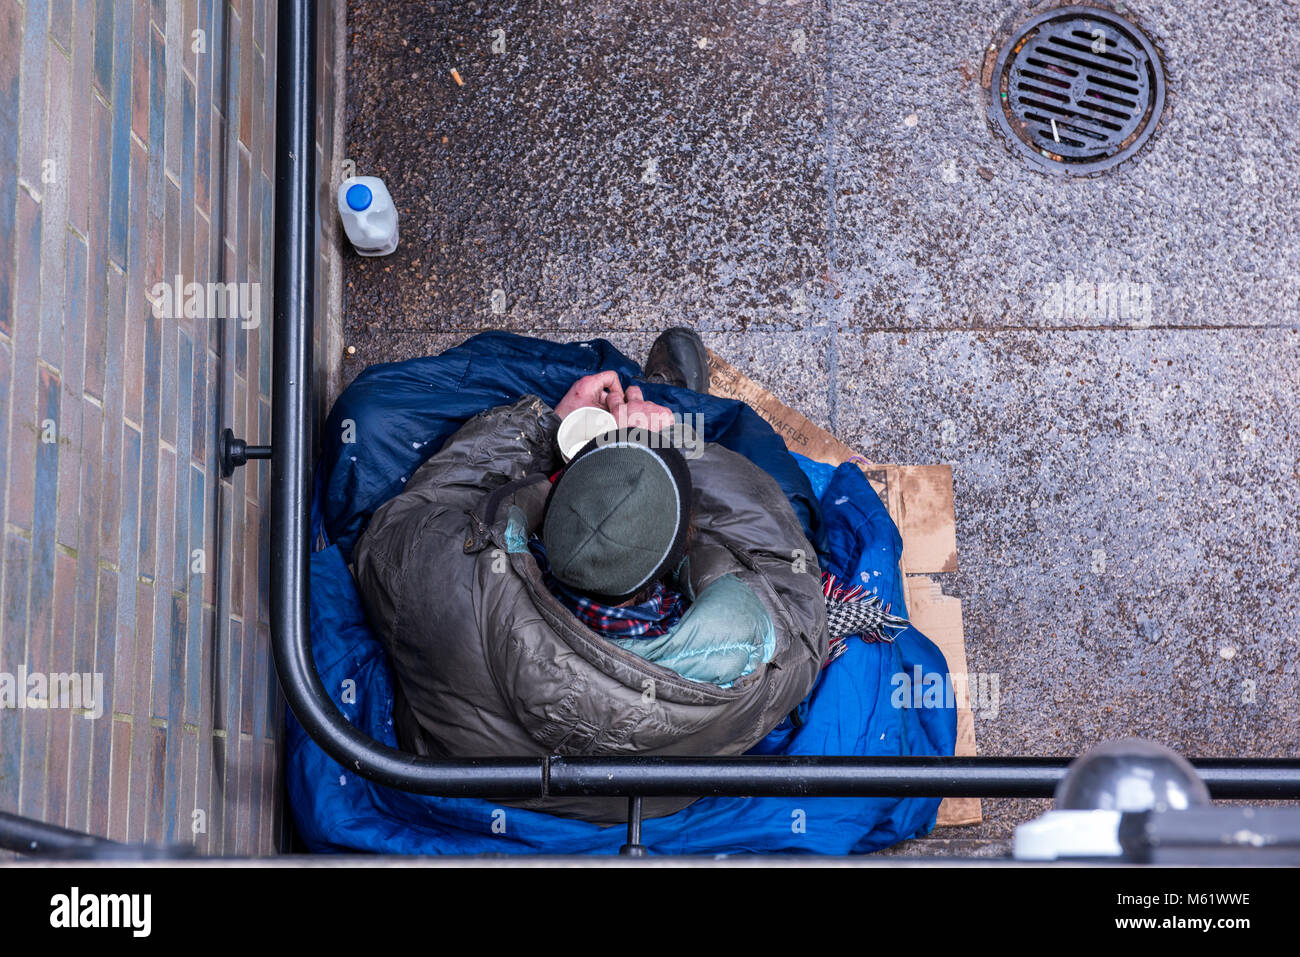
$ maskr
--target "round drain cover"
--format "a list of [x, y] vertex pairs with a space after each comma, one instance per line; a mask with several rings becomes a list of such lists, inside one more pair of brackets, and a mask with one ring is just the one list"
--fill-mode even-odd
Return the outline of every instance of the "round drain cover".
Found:
[[1134, 24], [1100, 7], [1066, 5], [1041, 14], [1021, 25], [1001, 49], [992, 74], [990, 115], [1015, 149], [1045, 169], [1079, 175], [1104, 171], [1136, 153], [1153, 133], [1164, 106], [1164, 76], [1155, 46]]

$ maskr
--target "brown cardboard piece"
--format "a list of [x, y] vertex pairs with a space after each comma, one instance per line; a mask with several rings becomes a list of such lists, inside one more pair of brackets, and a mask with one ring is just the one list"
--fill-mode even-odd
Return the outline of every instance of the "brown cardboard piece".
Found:
[[[927, 576], [957, 569], [952, 469], [947, 465], [913, 466], [874, 464], [794, 410], [710, 350], [710, 393], [742, 400], [756, 410], [782, 436], [790, 450], [820, 462], [836, 465], [852, 460], [861, 467], [899, 529], [903, 542], [902, 566], [906, 601], [911, 622], [941, 649], [955, 682], [967, 675], [960, 599], [943, 594], [940, 584]], [[983, 817], [979, 798], [947, 798], [940, 805], [937, 825], [952, 826], [980, 823]], [[976, 752], [973, 715], [966, 697], [958, 708], [958, 731], [955, 755], [972, 757]]]

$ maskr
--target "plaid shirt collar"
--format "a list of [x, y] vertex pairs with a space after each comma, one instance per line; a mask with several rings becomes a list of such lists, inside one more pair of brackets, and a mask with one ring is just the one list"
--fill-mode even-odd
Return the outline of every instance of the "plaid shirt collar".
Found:
[[529, 540], [529, 545], [542, 573], [544, 582], [555, 597], [589, 627], [598, 632], [617, 638], [656, 638], [668, 633], [679, 621], [685, 609], [685, 603], [682, 595], [659, 582], [654, 585], [650, 596], [646, 601], [626, 607], [604, 605], [570, 589], [555, 578], [551, 571], [544, 546], [540, 539], [535, 536]]

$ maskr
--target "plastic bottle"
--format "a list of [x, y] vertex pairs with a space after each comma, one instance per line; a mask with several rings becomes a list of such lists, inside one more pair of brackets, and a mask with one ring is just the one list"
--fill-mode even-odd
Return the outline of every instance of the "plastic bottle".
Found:
[[339, 187], [337, 202], [346, 235], [359, 254], [365, 256], [380, 256], [392, 253], [398, 245], [398, 215], [391, 197], [383, 181], [373, 175], [346, 178]]

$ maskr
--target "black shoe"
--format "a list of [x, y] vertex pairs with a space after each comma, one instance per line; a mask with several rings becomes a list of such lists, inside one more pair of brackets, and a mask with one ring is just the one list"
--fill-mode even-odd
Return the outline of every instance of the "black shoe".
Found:
[[653, 343], [644, 366], [645, 381], [660, 383], [685, 388], [708, 395], [710, 373], [707, 353], [701, 337], [691, 329], [676, 327], [663, 332]]

